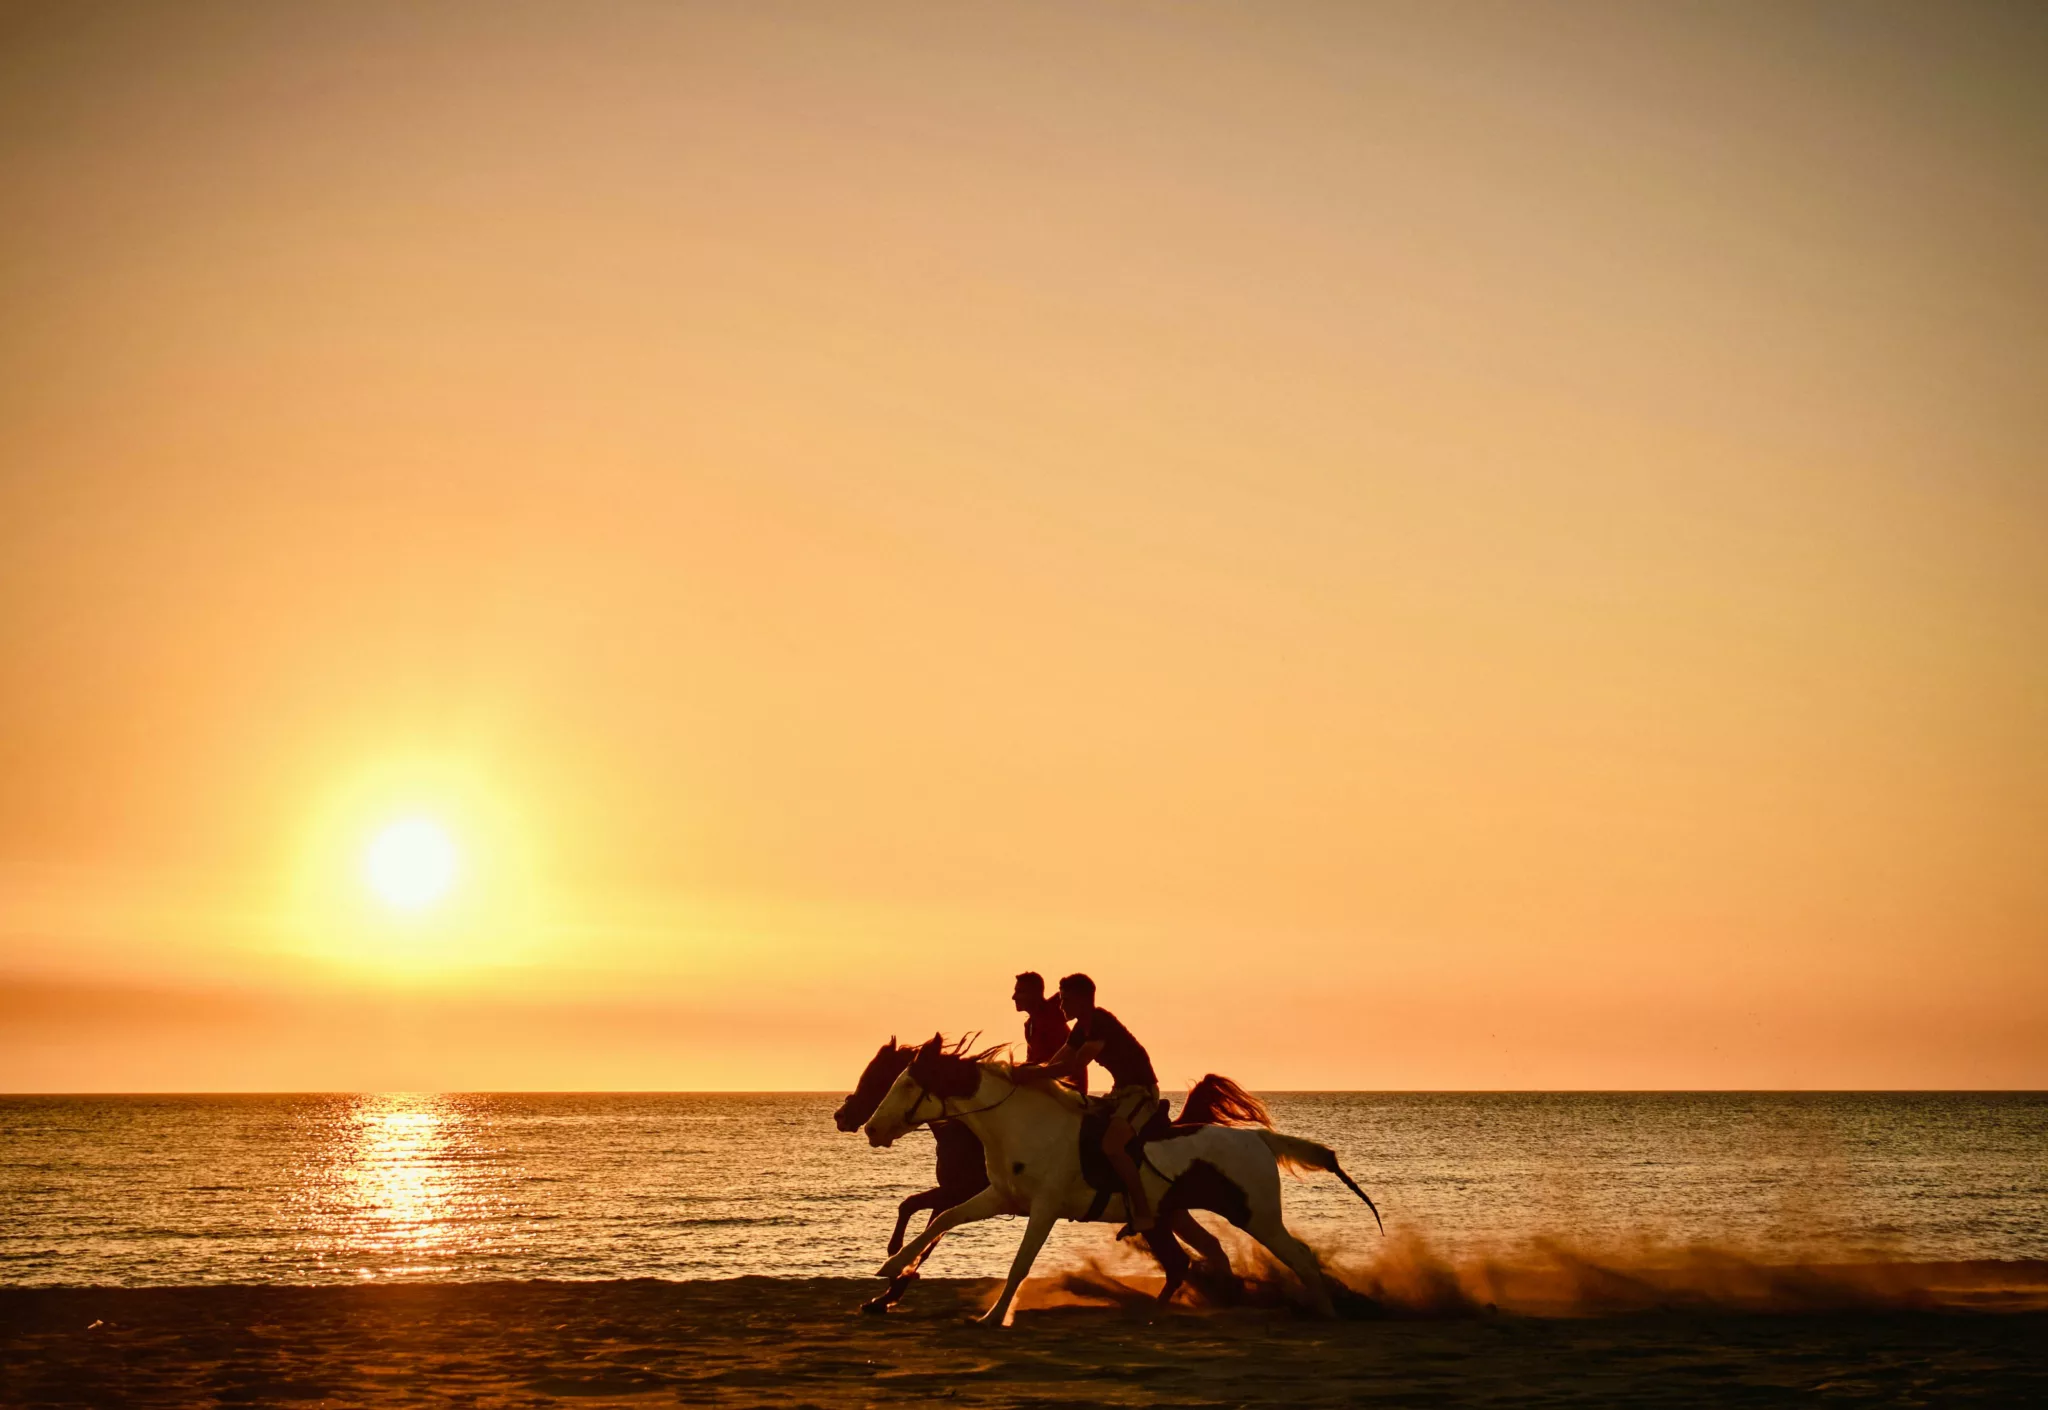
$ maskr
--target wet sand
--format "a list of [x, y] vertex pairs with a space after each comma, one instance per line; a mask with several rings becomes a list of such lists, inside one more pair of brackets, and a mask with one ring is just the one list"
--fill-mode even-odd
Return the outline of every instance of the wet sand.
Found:
[[1004, 1331], [964, 1323], [992, 1294], [988, 1282], [928, 1280], [889, 1318], [858, 1317], [852, 1309], [876, 1285], [849, 1279], [745, 1279], [722, 1281], [112, 1289], [0, 1289], [0, 1403], [11, 1405], [571, 1405], [849, 1406], [936, 1403], [965, 1406], [1691, 1405], [2048, 1403], [2048, 1312], [2013, 1301], [1786, 1312], [1659, 1310], [1589, 1316], [1534, 1316], [1472, 1308], [1424, 1313], [1359, 1302], [1345, 1320], [1319, 1324], [1274, 1307], [1174, 1308], [1158, 1314], [1114, 1288], [1050, 1281], [1032, 1287], [1029, 1307]]

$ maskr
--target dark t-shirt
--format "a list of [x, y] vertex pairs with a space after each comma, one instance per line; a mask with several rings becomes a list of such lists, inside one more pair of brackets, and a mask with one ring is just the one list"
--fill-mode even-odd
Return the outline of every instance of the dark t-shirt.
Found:
[[1068, 1035], [1068, 1022], [1059, 997], [1053, 997], [1028, 1012], [1025, 1021], [1025, 1034], [1028, 1062], [1041, 1063], [1050, 1061], [1066, 1044]]
[[1077, 1048], [1091, 1041], [1102, 1041], [1103, 1047], [1096, 1059], [1109, 1073], [1114, 1087], [1136, 1084], [1157, 1085], [1156, 1074], [1146, 1051], [1125, 1026], [1108, 1010], [1098, 1007], [1073, 1025], [1069, 1040]]

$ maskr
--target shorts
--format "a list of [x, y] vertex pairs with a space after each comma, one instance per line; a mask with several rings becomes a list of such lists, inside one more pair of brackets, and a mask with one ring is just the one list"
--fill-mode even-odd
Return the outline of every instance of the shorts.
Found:
[[1134, 1083], [1116, 1087], [1102, 1100], [1111, 1111], [1136, 1130], [1142, 1130], [1160, 1101], [1159, 1089], [1152, 1084]]

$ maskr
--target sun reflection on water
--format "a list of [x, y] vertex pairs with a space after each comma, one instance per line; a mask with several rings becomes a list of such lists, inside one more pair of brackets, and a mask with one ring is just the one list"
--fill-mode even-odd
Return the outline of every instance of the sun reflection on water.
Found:
[[404, 1098], [398, 1098], [396, 1109], [384, 1104], [356, 1113], [360, 1141], [357, 1161], [350, 1176], [362, 1222], [387, 1251], [423, 1252], [452, 1241], [447, 1220], [454, 1198], [446, 1162], [458, 1122], [445, 1112], [414, 1107]]
[[502, 1203], [505, 1175], [492, 1148], [488, 1118], [465, 1109], [459, 1099], [427, 1094], [375, 1094], [347, 1099], [325, 1114], [321, 1156], [306, 1173], [298, 1195], [313, 1237], [301, 1246], [332, 1268], [364, 1279], [431, 1276], [448, 1273], [479, 1249], [480, 1236]]
[[[902, 1197], [930, 1184], [929, 1141], [873, 1152], [830, 1128], [836, 1095], [649, 1095], [0, 1097], [0, 1283], [47, 1285], [301, 1284], [495, 1279], [864, 1275], [872, 1270]], [[1800, 1240], [1935, 1261], [2048, 1258], [2048, 1099], [2039, 1094], [1274, 1094], [1280, 1125], [1339, 1149], [1388, 1213], [1388, 1227], [1419, 1227], [1446, 1256], [1476, 1254], [1563, 1229], [1581, 1246], [1643, 1238], [1779, 1251]], [[1289, 1217], [1303, 1233], [1336, 1241], [1360, 1236], [1360, 1206], [1334, 1180], [1288, 1185]], [[1015, 1250], [1016, 1230], [994, 1220], [949, 1235], [931, 1272], [951, 1276], [1001, 1275]], [[1063, 1230], [1045, 1255], [1048, 1270], [1110, 1231]]]

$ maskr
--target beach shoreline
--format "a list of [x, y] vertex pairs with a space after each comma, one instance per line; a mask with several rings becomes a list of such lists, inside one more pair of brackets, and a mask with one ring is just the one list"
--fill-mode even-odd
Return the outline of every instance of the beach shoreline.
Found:
[[845, 1406], [934, 1402], [970, 1406], [1455, 1404], [1776, 1404], [1825, 1396], [1848, 1403], [2048, 1401], [2048, 1303], [2024, 1290], [2043, 1282], [2041, 1264], [2008, 1264], [2017, 1293], [2002, 1302], [1762, 1312], [1704, 1305], [1596, 1315], [1536, 1316], [1471, 1308], [1427, 1314], [1397, 1306], [1363, 1306], [1338, 1322], [1314, 1322], [1277, 1305], [1152, 1310], [1139, 1288], [1074, 1277], [1034, 1281], [1007, 1330], [970, 1324], [995, 1291], [990, 1280], [924, 1280], [890, 1317], [863, 1317], [855, 1309], [878, 1286], [870, 1280], [825, 1278], [150, 1288], [0, 1287], [0, 1401], [16, 1406], [701, 1404]]

